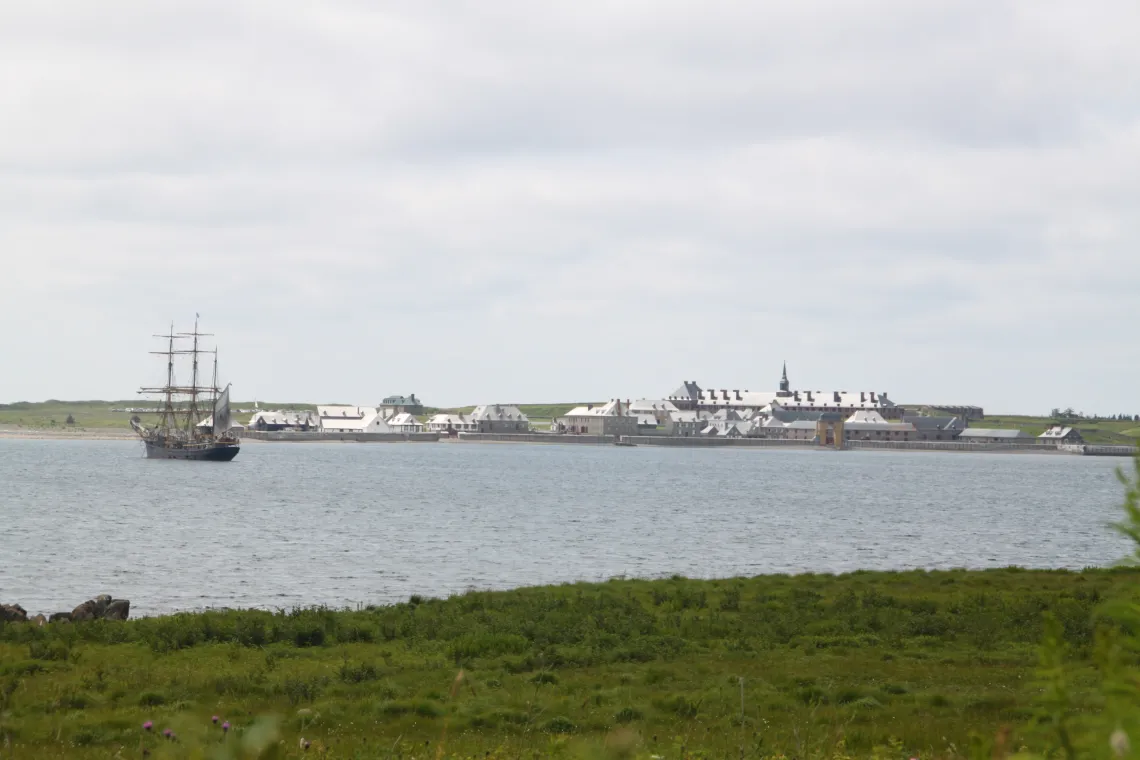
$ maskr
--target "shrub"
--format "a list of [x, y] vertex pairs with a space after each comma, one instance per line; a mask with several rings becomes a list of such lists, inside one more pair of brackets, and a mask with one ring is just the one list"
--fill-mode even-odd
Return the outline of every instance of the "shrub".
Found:
[[636, 708], [627, 706], [616, 713], [614, 717], [616, 723], [623, 724], [632, 722], [643, 719], [643, 713]]
[[370, 663], [363, 663], [352, 665], [346, 661], [341, 667], [338, 674], [341, 681], [347, 683], [360, 683], [375, 680], [380, 676], [376, 666]]
[[317, 697], [325, 684], [324, 679], [316, 678], [307, 679], [303, 678], [285, 678], [278, 690], [287, 697], [292, 705], [299, 704], [303, 702], [313, 702]]
[[571, 720], [563, 716], [558, 716], [551, 719], [544, 724], [543, 729], [545, 732], [553, 734], [569, 734], [574, 732], [577, 727]]
[[142, 692], [139, 698], [138, 703], [140, 707], [156, 707], [166, 704], [167, 700], [166, 696], [161, 693], [152, 691]]

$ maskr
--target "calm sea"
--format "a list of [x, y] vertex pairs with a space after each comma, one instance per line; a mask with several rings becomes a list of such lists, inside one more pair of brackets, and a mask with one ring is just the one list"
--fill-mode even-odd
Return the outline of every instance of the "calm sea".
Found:
[[1121, 460], [1069, 456], [745, 450], [509, 444], [246, 444], [235, 462], [223, 464], [146, 460], [134, 442], [0, 440], [0, 601], [20, 603], [31, 612], [66, 610], [100, 592], [130, 598], [133, 615], [225, 606], [353, 605], [403, 600], [411, 594], [444, 595], [471, 587], [500, 588], [624, 575], [716, 577], [782, 572], [1007, 566], [1070, 567], [1111, 564], [1129, 548], [1105, 526], [1119, 516], [1121, 489], [1113, 474]]

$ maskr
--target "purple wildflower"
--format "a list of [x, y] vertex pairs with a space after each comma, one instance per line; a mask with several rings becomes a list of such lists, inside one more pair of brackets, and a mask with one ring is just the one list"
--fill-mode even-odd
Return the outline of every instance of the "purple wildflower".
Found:
[[223, 732], [227, 732], [231, 728], [230, 724], [227, 720], [226, 722], [223, 722], [222, 727]]
[[173, 731], [169, 728], [167, 728], [163, 730], [163, 736], [168, 739], [170, 739], [173, 735]]
[[211, 718], [213, 724], [217, 724], [219, 720], [219, 716], [215, 715]]
[[151, 731], [153, 727], [153, 722], [148, 720], [142, 724], [143, 731]]

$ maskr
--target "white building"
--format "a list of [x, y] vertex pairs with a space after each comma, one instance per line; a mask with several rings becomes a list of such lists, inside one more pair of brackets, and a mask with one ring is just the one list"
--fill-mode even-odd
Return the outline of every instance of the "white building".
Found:
[[864, 391], [854, 392], [842, 391], [792, 390], [785, 365], [778, 391], [756, 391], [733, 389], [703, 389], [694, 382], [686, 381], [666, 399], [681, 409], [693, 409], [714, 411], [721, 408], [759, 410], [774, 404], [788, 411], [799, 412], [839, 413], [846, 416], [859, 411], [878, 411], [884, 418], [892, 419], [902, 417], [902, 409], [889, 399], [885, 392]]
[[893, 441], [903, 441], [916, 440], [917, 428], [911, 423], [885, 419], [878, 411], [858, 411], [850, 416], [844, 423], [844, 436], [848, 440]]
[[405, 412], [394, 416], [387, 421], [387, 425], [392, 432], [403, 433], [419, 433], [424, 431], [424, 425], [417, 420], [412, 414]]
[[1037, 437], [1037, 440], [1043, 443], [1072, 444], [1077, 444], [1084, 443], [1083, 437], [1076, 429], [1068, 426], [1054, 425]]
[[698, 435], [707, 423], [698, 412], [690, 410], [670, 412], [664, 424], [665, 433], [672, 436], [689, 437]]
[[627, 404], [615, 399], [603, 405], [590, 405], [577, 407], [551, 422], [553, 432], [595, 435], [636, 435], [638, 431], [638, 417], [630, 413]]
[[269, 431], [292, 430], [301, 431], [316, 430], [320, 428], [320, 418], [315, 412], [307, 411], [282, 411], [260, 410], [253, 414], [247, 425], [249, 430]]
[[477, 424], [471, 419], [461, 414], [438, 413], [429, 418], [426, 423], [426, 430], [433, 432], [447, 433], [454, 432], [473, 432], [477, 430]]
[[322, 432], [341, 433], [389, 433], [393, 431], [376, 409], [371, 407], [333, 406], [318, 406], [317, 412]]
[[1030, 443], [1035, 440], [1032, 436], [1019, 429], [1000, 429], [966, 428], [959, 436], [959, 440], [963, 442], [986, 443]]
[[678, 407], [671, 401], [664, 399], [642, 399], [631, 402], [629, 406], [629, 412], [638, 417], [640, 425], [653, 427], [666, 425], [672, 413], [680, 411]]

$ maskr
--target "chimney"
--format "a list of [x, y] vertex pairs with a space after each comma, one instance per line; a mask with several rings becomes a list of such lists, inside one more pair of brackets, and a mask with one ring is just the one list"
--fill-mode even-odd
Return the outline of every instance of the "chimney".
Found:
[[870, 392], [870, 400], [872, 404], [873, 404], [877, 403], [876, 394], [875, 392]]
[[834, 401], [837, 405], [841, 403], [841, 397], [840, 392], [836, 391], [832, 393], [834, 393]]
[[860, 392], [860, 402], [861, 404], [866, 402], [866, 393], [864, 392]]
[[739, 401], [743, 399], [740, 392], [737, 388], [734, 392], [735, 396], [735, 400]]
[[813, 403], [814, 402], [813, 395], [812, 391], [807, 391], [807, 399], [809, 403]]
[[721, 391], [722, 395], [722, 399], [726, 401], [729, 400], [728, 390], [726, 389], [722, 389]]

